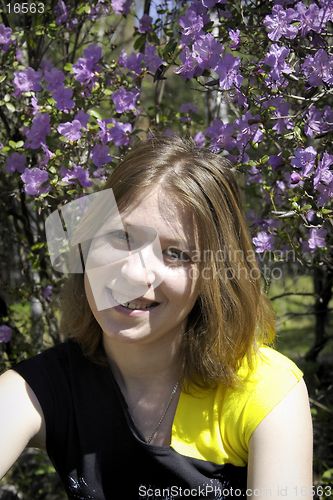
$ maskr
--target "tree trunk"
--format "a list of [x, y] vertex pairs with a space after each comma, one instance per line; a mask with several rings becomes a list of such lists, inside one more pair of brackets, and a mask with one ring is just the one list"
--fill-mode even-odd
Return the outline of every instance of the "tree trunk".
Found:
[[329, 317], [329, 303], [332, 297], [333, 285], [333, 271], [326, 268], [317, 268], [315, 271], [313, 280], [316, 299], [314, 306], [315, 322], [315, 337], [313, 345], [305, 355], [305, 359], [309, 361], [315, 361], [317, 357], [328, 341], [333, 338], [332, 335], [327, 335], [327, 325]]

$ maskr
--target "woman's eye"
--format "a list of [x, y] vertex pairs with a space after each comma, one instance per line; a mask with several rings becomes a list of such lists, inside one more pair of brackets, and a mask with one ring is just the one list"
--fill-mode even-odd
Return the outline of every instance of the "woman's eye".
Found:
[[185, 262], [191, 262], [191, 260], [190, 256], [186, 253], [178, 249], [172, 248], [167, 248], [164, 252], [164, 254], [168, 259], [172, 261]]
[[129, 246], [130, 242], [130, 238], [129, 234], [125, 231], [123, 230], [114, 230], [109, 233], [109, 235], [111, 242], [114, 246], [125, 245]]

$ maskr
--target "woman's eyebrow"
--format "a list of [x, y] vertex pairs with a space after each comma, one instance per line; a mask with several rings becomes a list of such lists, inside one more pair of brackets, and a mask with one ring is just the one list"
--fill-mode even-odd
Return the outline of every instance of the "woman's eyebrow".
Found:
[[172, 246], [172, 245], [184, 247], [190, 251], [195, 251], [196, 249], [195, 247], [189, 246], [187, 242], [183, 240], [179, 239], [167, 238], [160, 237], [161, 240], [166, 243], [170, 246]]

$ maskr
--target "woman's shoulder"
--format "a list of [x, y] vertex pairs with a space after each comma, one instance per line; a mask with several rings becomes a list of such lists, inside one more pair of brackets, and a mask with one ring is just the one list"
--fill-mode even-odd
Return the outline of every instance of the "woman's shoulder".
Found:
[[250, 438], [255, 429], [259, 424], [288, 393], [299, 381], [303, 377], [303, 373], [294, 361], [271, 347], [265, 346], [261, 346], [256, 352], [252, 360], [252, 364], [248, 363], [247, 359], [243, 359], [238, 372], [240, 383], [235, 387], [222, 391], [223, 395], [223, 408], [226, 421], [232, 422], [231, 426], [238, 437], [245, 449], [247, 449]]
[[25, 365], [38, 366], [45, 363], [59, 362], [63, 362], [70, 356], [76, 355], [77, 356], [80, 352], [80, 347], [78, 343], [71, 339], [66, 339], [61, 341], [50, 347], [46, 347], [39, 352], [34, 355], [20, 361], [12, 368], [14, 369], [18, 366]]
[[273, 348], [262, 344], [256, 351], [251, 358], [252, 363], [248, 362], [247, 358], [243, 359], [238, 371], [238, 375], [241, 381], [241, 386], [243, 390], [246, 390], [247, 386], [264, 382], [265, 380], [269, 380], [272, 384], [272, 380], [276, 378], [276, 384], [284, 384], [288, 379], [296, 381], [301, 380], [303, 373], [294, 361], [285, 355]]

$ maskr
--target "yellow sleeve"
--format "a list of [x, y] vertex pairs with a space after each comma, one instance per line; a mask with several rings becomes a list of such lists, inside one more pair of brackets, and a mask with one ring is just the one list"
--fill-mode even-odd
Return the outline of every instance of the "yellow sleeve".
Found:
[[302, 378], [303, 373], [292, 360], [273, 349], [268, 347], [261, 347], [256, 357], [254, 367], [250, 372], [245, 361], [238, 372], [242, 382], [241, 386], [238, 390], [227, 389], [225, 396], [225, 418], [221, 430], [231, 454], [240, 459], [240, 463], [247, 463], [248, 448], [251, 435], [259, 424]]

